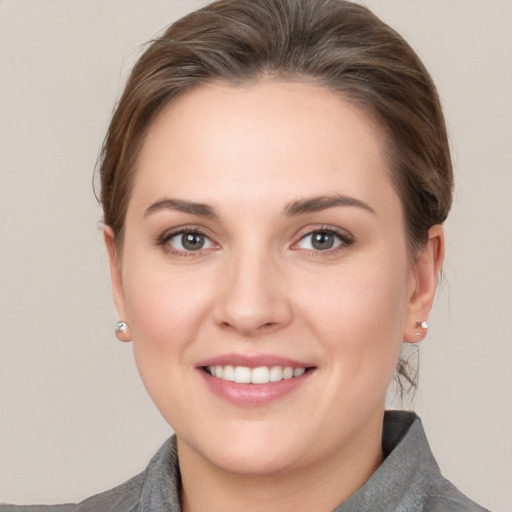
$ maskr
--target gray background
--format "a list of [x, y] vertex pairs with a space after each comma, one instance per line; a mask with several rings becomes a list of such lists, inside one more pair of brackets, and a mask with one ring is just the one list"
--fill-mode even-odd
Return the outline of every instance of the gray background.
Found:
[[[112, 331], [116, 316], [112, 304], [107, 264], [99, 226], [100, 212], [91, 190], [92, 172], [112, 108], [128, 70], [140, 51], [139, 46], [175, 18], [204, 3], [197, 0], [0, 0], [0, 500], [21, 503], [74, 501], [113, 486], [140, 471], [170, 432], [140, 385], [129, 345], [118, 344]], [[512, 199], [512, 2], [508, 0], [373, 0], [366, 3], [402, 34], [421, 55], [439, 87], [448, 122], [457, 176], [456, 202], [447, 227], [446, 281], [439, 291], [429, 334], [421, 349], [421, 382], [414, 406], [422, 417], [434, 452], [447, 477], [474, 499], [499, 512], [512, 512]]]

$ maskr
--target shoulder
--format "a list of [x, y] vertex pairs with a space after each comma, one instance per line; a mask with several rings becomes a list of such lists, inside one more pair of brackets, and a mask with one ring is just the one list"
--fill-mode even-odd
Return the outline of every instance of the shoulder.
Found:
[[73, 504], [73, 503], [53, 505], [0, 505], [0, 512], [97, 512], [101, 510], [107, 510], [110, 512], [127, 512], [136, 510], [139, 502], [140, 491], [143, 483], [143, 472], [124, 483], [110, 490], [92, 496], [79, 503]]
[[394, 496], [393, 506], [388, 509], [403, 512], [419, 511], [426, 512], [488, 512], [488, 510], [478, 505], [460, 491], [448, 480], [443, 476], [431, 451], [420, 419], [413, 413], [408, 413], [401, 411], [388, 411], [386, 414], [383, 433], [383, 448], [387, 459], [376, 473], [386, 482], [388, 496]]
[[143, 481], [143, 472], [124, 483], [110, 490], [92, 496], [79, 503], [73, 504], [73, 503], [54, 505], [0, 505], [0, 512], [97, 512], [101, 510], [107, 510], [110, 512], [124, 512], [135, 511], [138, 507], [140, 494]]
[[425, 499], [423, 510], [426, 512], [490, 512], [490, 511], [474, 502], [460, 491], [448, 480], [441, 476], [437, 480], [433, 482]]
[[93, 496], [79, 503], [72, 503], [57, 505], [0, 505], [0, 512], [97, 512], [101, 511], [116, 512], [126, 512], [162, 510], [179, 511], [179, 493], [180, 481], [176, 439], [173, 435], [162, 446], [153, 457], [144, 471], [131, 479], [112, 489]]

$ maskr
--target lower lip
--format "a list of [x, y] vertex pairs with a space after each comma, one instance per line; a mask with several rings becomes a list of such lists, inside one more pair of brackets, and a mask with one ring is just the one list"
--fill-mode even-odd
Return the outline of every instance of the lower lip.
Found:
[[214, 394], [226, 401], [238, 406], [259, 406], [267, 404], [277, 400], [293, 392], [303, 385], [309, 378], [314, 371], [308, 370], [302, 376], [264, 384], [241, 384], [217, 378], [212, 376], [202, 369], [199, 370], [204, 380]]

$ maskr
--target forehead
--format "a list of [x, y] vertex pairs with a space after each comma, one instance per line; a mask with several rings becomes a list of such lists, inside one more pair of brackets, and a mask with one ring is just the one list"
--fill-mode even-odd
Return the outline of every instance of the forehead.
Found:
[[204, 85], [185, 93], [167, 105], [149, 128], [137, 164], [132, 200], [141, 207], [158, 197], [167, 195], [216, 204], [242, 197], [245, 205], [253, 198], [261, 205], [262, 197], [270, 204], [286, 201], [290, 197], [337, 192], [359, 196], [378, 205], [385, 193], [396, 195], [389, 179], [389, 170], [384, 157], [383, 137], [376, 124], [362, 111], [329, 89], [310, 83], [291, 83], [266, 80], [249, 86], [235, 86], [221, 82]]

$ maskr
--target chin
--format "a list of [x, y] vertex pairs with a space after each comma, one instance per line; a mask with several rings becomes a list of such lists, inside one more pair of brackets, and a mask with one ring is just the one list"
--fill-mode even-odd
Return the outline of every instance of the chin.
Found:
[[224, 435], [203, 436], [199, 442], [178, 436], [178, 446], [182, 445], [184, 449], [194, 451], [197, 457], [220, 470], [230, 473], [249, 476], [265, 476], [288, 471], [297, 466], [308, 443], [304, 441], [290, 439], [289, 432], [279, 435], [266, 435], [258, 425], [258, 432], [225, 432]]
[[297, 465], [297, 454], [276, 452], [267, 448], [266, 450], [259, 449], [257, 454], [255, 450], [245, 451], [238, 449], [236, 451], [230, 450], [226, 453], [213, 454], [209, 462], [222, 471], [243, 476], [256, 476], [263, 477], [285, 472], [289, 471]]

